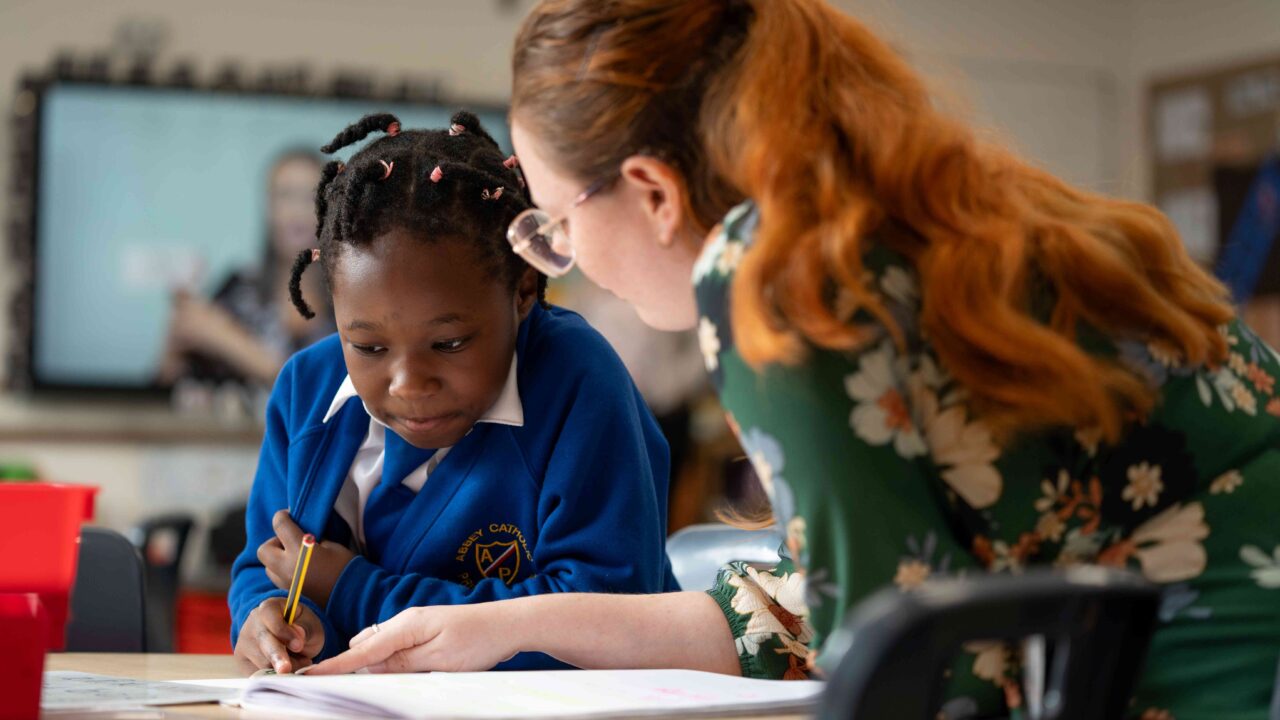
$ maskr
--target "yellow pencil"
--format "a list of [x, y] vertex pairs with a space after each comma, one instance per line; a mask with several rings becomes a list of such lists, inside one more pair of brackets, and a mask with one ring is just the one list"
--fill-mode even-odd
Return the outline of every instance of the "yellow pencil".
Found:
[[305, 578], [316, 540], [312, 534], [306, 534], [303, 538], [284, 610], [284, 617], [289, 625], [293, 624], [296, 617]]

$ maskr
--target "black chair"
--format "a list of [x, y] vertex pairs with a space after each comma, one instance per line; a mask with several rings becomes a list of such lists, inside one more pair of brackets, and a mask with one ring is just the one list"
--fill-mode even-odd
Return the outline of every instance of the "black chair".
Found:
[[1277, 672], [1277, 679], [1271, 705], [1269, 716], [1270, 720], [1280, 720], [1280, 663], [1278, 663]]
[[931, 581], [906, 594], [893, 587], [877, 592], [853, 609], [845, 626], [832, 635], [823, 653], [830, 672], [818, 717], [863, 720], [933, 720], [942, 704], [944, 674], [963, 644], [970, 641], [1042, 639], [1047, 650], [1042, 694], [1027, 701], [1031, 717], [1046, 720], [1107, 720], [1123, 718], [1155, 628], [1159, 589], [1131, 573], [1088, 566], [1061, 571]]
[[247, 543], [246, 520], [247, 507], [245, 503], [237, 503], [228, 506], [218, 513], [209, 530], [209, 554], [214, 566], [221, 570], [229, 571], [236, 558], [243, 550]]
[[151, 652], [173, 652], [175, 648], [176, 605], [180, 580], [181, 563], [194, 521], [190, 515], [174, 514], [149, 518], [133, 529], [134, 541], [141, 551], [145, 562], [149, 608], [148, 621], [148, 646]]
[[72, 652], [146, 652], [146, 599], [144, 569], [141, 557], [132, 543], [120, 534], [104, 528], [84, 527], [81, 533], [76, 579], [70, 597], [70, 615], [67, 627], [66, 650]]

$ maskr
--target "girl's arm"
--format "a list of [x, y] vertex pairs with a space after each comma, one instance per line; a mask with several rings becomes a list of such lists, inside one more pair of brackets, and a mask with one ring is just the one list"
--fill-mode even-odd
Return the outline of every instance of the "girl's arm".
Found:
[[[280, 509], [289, 507], [288, 474], [289, 422], [297, 365], [291, 361], [281, 372], [268, 404], [264, 439], [246, 511], [246, 546], [233, 562], [229, 600], [232, 622], [230, 641], [233, 647], [238, 647], [244, 627], [258, 608], [271, 598], [284, 598], [288, 593], [273, 584], [257, 554], [259, 546], [267, 540], [275, 537], [272, 521], [273, 514]], [[307, 646], [315, 636], [328, 643], [319, 653], [329, 657], [341, 650], [341, 641], [322, 608], [304, 597], [303, 601], [320, 622], [303, 626], [310, 633], [305, 639]]]
[[645, 595], [557, 593], [475, 605], [419, 607], [404, 611], [388, 622], [367, 628], [351, 640], [351, 649], [314, 667], [308, 674], [341, 674], [368, 667], [372, 672], [457, 671], [484, 671], [520, 652], [543, 652], [569, 664], [588, 669], [655, 668], [691, 669], [738, 675], [741, 669], [728, 623], [715, 600], [700, 591]]

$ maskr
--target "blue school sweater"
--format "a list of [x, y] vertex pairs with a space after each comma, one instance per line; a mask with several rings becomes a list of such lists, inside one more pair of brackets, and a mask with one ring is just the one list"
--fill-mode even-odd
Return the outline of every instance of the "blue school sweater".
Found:
[[[574, 312], [535, 307], [519, 328], [517, 382], [525, 417], [524, 427], [479, 423], [441, 460], [400, 520], [394, 544], [377, 552], [378, 563], [359, 555], [346, 566], [323, 609], [303, 598], [324, 624], [325, 642], [319, 660], [342, 651], [357, 632], [413, 606], [476, 603], [551, 592], [654, 593], [679, 589], [665, 553], [669, 467], [668, 446], [620, 360], [602, 337]], [[272, 537], [271, 516], [286, 507], [303, 531], [347, 545], [353, 535], [333, 507], [371, 420], [358, 398], [352, 398], [327, 422], [322, 421], [347, 372], [336, 334], [294, 355], [280, 372], [268, 406], [265, 437], [247, 511], [247, 545], [233, 565], [230, 595], [233, 645], [247, 616], [264, 600], [288, 594], [272, 585], [255, 554], [259, 545]], [[498, 667], [506, 669], [564, 667], [543, 654], [524, 653]], [[484, 578], [498, 557], [504, 571]]]

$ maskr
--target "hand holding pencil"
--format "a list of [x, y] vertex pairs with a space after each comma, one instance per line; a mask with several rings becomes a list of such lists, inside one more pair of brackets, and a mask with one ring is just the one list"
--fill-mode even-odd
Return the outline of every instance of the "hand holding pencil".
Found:
[[[280, 510], [272, 517], [272, 527], [276, 535], [265, 542], [258, 548], [257, 555], [269, 578], [278, 589], [291, 590], [303, 549], [303, 539], [306, 534], [293, 520], [287, 510]], [[316, 540], [309, 551], [310, 557], [303, 581], [298, 589], [299, 594], [322, 608], [326, 606], [332, 589], [348, 563], [356, 556], [345, 546], [330, 541]]]
[[263, 669], [270, 669], [279, 674], [291, 673], [310, 665], [324, 647], [325, 635], [321, 619], [305, 604], [299, 603], [293, 625], [287, 624], [284, 615], [286, 597], [273, 597], [264, 601], [251, 612], [241, 628], [235, 648], [235, 657], [243, 673], [247, 675]]
[[[251, 613], [242, 627], [235, 648], [235, 655], [243, 671], [247, 674], [266, 670], [280, 674], [291, 673], [308, 666], [324, 646], [325, 633], [321, 621], [303, 600], [317, 543], [312, 535], [302, 533], [283, 510], [273, 520], [279, 535], [260, 546], [258, 554], [271, 580], [278, 586], [289, 588], [287, 597], [275, 597], [265, 600]], [[271, 568], [290, 558], [293, 566], [287, 581]], [[285, 535], [289, 540], [287, 547], [280, 535]]]

